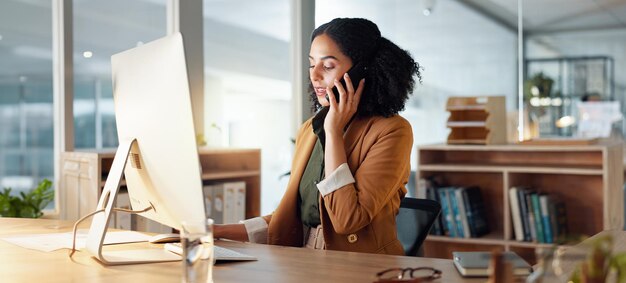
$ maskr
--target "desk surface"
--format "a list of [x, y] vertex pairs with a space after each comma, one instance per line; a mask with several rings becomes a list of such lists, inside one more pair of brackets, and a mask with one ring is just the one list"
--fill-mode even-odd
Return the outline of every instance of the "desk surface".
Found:
[[[367, 254], [361, 253], [316, 250], [224, 241], [217, 241], [218, 245], [255, 256], [260, 260], [249, 262], [219, 263], [214, 268], [214, 282], [371, 282], [375, 280], [375, 273], [388, 268], [397, 267], [408, 267], [431, 266], [443, 271], [443, 277], [435, 282], [484, 282], [485, 278], [469, 280], [461, 278], [450, 260]], [[181, 274], [181, 262], [116, 266], [104, 266], [81, 251], [76, 253], [71, 261], [68, 257], [68, 250], [60, 250], [48, 253], [22, 248], [0, 240], [0, 282], [151, 282], [180, 282]], [[39, 233], [58, 233], [71, 231], [72, 223], [67, 221], [0, 218], [0, 236]], [[143, 248], [147, 247], [162, 248], [160, 244], [136, 243], [129, 246]]]

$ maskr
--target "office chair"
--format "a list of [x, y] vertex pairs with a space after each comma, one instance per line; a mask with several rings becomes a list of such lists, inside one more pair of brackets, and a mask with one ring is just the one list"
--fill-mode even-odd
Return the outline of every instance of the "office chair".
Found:
[[422, 256], [421, 246], [428, 234], [434, 222], [438, 217], [441, 211], [441, 205], [436, 201], [428, 199], [420, 199], [405, 197], [401, 202], [399, 212], [396, 218], [397, 231], [398, 237], [404, 249], [405, 255], [410, 256]]

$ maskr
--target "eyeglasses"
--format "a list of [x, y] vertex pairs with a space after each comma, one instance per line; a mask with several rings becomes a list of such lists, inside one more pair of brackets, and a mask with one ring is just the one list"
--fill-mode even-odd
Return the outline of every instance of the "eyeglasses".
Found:
[[441, 278], [442, 271], [431, 267], [420, 267], [416, 268], [393, 268], [381, 271], [376, 274], [378, 280], [373, 283], [385, 283], [402, 282], [413, 283], [431, 281], [436, 279]]

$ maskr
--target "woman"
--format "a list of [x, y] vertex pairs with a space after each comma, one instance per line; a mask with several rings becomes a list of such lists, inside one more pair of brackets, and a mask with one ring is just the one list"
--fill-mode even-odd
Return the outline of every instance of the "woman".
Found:
[[[298, 132], [290, 179], [284, 196], [276, 210], [270, 215], [249, 219], [240, 224], [215, 225], [214, 237], [288, 246], [401, 255], [404, 251], [397, 238], [395, 220], [410, 172], [410, 158], [413, 140], [410, 124], [396, 113], [402, 110], [414, 86], [414, 75], [420, 79], [419, 66], [408, 53], [382, 36], [376, 24], [364, 19], [337, 18], [313, 30], [309, 58], [310, 64], [311, 96], [317, 114], [304, 123]], [[346, 72], [357, 63], [366, 66], [364, 79], [354, 83]], [[345, 87], [339, 81], [345, 79]]]

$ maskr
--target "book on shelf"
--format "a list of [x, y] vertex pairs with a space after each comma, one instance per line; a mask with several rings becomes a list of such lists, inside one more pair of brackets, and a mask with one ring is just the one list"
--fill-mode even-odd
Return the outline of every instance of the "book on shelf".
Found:
[[545, 241], [544, 231], [541, 211], [540, 210], [539, 197], [539, 193], [534, 193], [532, 194], [531, 195], [531, 200], [533, 208], [533, 213], [537, 235], [536, 236], [537, 242], [544, 243]]
[[479, 237], [489, 233], [489, 227], [488, 222], [486, 216], [486, 211], [485, 204], [483, 200], [481, 192], [479, 187], [473, 186], [472, 187], [468, 187], [462, 190], [463, 199], [465, 204], [466, 215], [471, 237]]
[[[435, 221], [434, 220], [433, 226], [430, 232], [430, 234], [437, 235], [445, 235], [447, 231], [445, 228], [445, 225], [443, 225], [443, 218], [445, 217], [443, 213], [439, 213], [439, 215]], [[441, 203], [438, 192], [437, 193], [437, 188], [436, 188], [432, 186], [427, 186], [426, 191], [427, 198], [438, 202]]]
[[458, 214], [456, 214], [457, 218], [457, 223], [460, 222], [460, 226], [462, 231], [462, 235], [466, 238], [470, 238], [472, 235], [470, 232], [470, 228], [468, 224], [468, 216], [466, 212], [468, 209], [465, 207], [466, 203], [464, 199], [464, 193], [466, 188], [462, 187], [455, 190], [455, 197], [457, 201], [458, 210]]
[[431, 234], [438, 235], [447, 235], [451, 237], [468, 238], [474, 238], [482, 236], [489, 233], [489, 227], [486, 215], [486, 210], [481, 193], [480, 188], [475, 186], [467, 187], [462, 187], [446, 186], [444, 187], [437, 187], [427, 188], [427, 198], [439, 201], [442, 207], [442, 211], [439, 224], [435, 224]]
[[[479, 251], [475, 252], [452, 252], [454, 265], [461, 275], [465, 277], [485, 277], [489, 276], [491, 272], [490, 263], [492, 255], [491, 252], [484, 252]], [[501, 252], [504, 259], [512, 264], [513, 273], [517, 276], [525, 276], [530, 274], [532, 270], [531, 265], [515, 253], [511, 251]]]
[[565, 210], [565, 204], [556, 197], [545, 193], [541, 193], [522, 187], [513, 187], [509, 189], [509, 197], [514, 236], [515, 240], [542, 243], [556, 243], [558, 237], [563, 236], [567, 233], [567, 222]]
[[[427, 191], [429, 186], [429, 182], [427, 179], [421, 178], [417, 181], [415, 196], [415, 197], [423, 199], [428, 198], [427, 194], [429, 193]], [[408, 181], [410, 182], [406, 184], [409, 189], [408, 191], [408, 195], [411, 196], [411, 189], [413, 188], [411, 185], [412, 182]], [[411, 178], [408, 179], [411, 180]]]
[[514, 231], [515, 240], [520, 241], [524, 241], [524, 233], [520, 210], [520, 206], [518, 198], [518, 187], [513, 187], [509, 189], [509, 201], [511, 213], [511, 217], [513, 225]]
[[567, 219], [565, 202], [556, 198], [552, 198], [548, 205], [548, 210], [550, 211], [550, 215], [553, 231], [553, 238], [556, 240], [568, 234]]
[[442, 208], [442, 213], [445, 217], [443, 219], [444, 224], [448, 233], [448, 236], [453, 237], [457, 236], [456, 232], [457, 230], [452, 209], [452, 206], [450, 202], [449, 191], [450, 193], [451, 188], [443, 187], [437, 190], [439, 194], [440, 199]]
[[542, 223], [543, 227], [544, 237], [544, 243], [554, 243], [553, 232], [553, 228], [551, 224], [548, 206], [549, 201], [549, 196], [546, 194], [541, 194], [539, 197], [539, 203]]
[[[459, 202], [457, 198], [457, 193], [459, 190], [459, 188], [454, 188], [454, 187], [448, 189], [448, 197], [450, 198], [450, 202], [452, 207], [452, 210], [454, 225], [456, 228], [456, 236], [461, 238], [465, 238], [465, 237], [461, 215], [461, 213], [459, 209]], [[469, 238], [469, 234], [467, 237]]]
[[530, 235], [530, 241], [537, 241], [536, 223], [535, 220], [534, 213], [534, 209], [532, 203], [532, 194], [536, 194], [535, 193], [534, 191], [526, 191], [525, 195], [526, 209], [527, 214], [526, 216], [528, 220]]
[[526, 200], [526, 196], [529, 190], [522, 188], [518, 188], [517, 193], [518, 191], [517, 201], [518, 199], [518, 204], [520, 212], [519, 213], [522, 224], [523, 234], [523, 240], [528, 242], [532, 241], [529, 219], [528, 214], [528, 208]]

